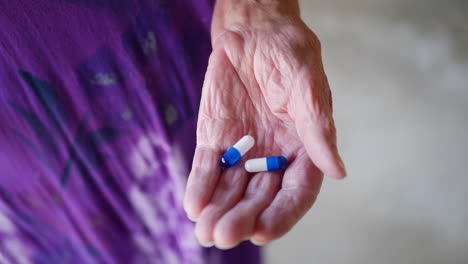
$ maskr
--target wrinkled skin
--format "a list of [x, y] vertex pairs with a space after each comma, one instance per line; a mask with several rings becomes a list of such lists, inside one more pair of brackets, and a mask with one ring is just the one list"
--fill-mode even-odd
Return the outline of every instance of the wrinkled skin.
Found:
[[[299, 20], [269, 26], [265, 28], [241, 28], [224, 32], [214, 41], [203, 89], [197, 129], [197, 145], [191, 173], [189, 177], [184, 204], [188, 216], [196, 222], [195, 233], [201, 244], [207, 246], [214, 244], [219, 248], [231, 248], [241, 241], [249, 239], [256, 244], [264, 244], [283, 235], [290, 230], [313, 204], [319, 192], [324, 173], [335, 178], [344, 178], [345, 171], [336, 148], [335, 129], [332, 116], [331, 94], [321, 60], [319, 39]], [[288, 158], [288, 168], [283, 171], [252, 173], [246, 172], [243, 165], [248, 158], [282, 155]], [[219, 161], [223, 153], [247, 133], [256, 139], [255, 145], [235, 166], [223, 170]]]

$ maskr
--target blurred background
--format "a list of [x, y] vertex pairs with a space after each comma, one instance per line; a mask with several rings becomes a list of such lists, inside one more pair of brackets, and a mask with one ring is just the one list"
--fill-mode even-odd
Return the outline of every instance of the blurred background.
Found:
[[302, 17], [317, 34], [322, 42], [324, 64], [334, 96], [334, 108], [337, 125], [339, 146], [347, 166], [349, 177], [343, 181], [326, 179], [316, 205], [289, 234], [266, 248], [267, 263], [275, 264], [294, 263], [355, 263], [468, 264], [468, 0], [351, 0], [302, 0]]

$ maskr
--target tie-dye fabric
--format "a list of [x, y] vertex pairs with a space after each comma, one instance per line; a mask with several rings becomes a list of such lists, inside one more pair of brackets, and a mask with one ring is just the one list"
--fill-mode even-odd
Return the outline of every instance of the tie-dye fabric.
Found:
[[200, 248], [193, 234], [193, 224], [187, 219], [182, 207], [183, 193], [195, 145], [196, 116], [204, 74], [210, 50], [209, 31], [213, 2], [205, 0], [0, 0], [0, 263], [42, 264], [134, 263], [138, 264], [155, 263], [260, 263], [259, 249], [248, 243], [227, 251]]

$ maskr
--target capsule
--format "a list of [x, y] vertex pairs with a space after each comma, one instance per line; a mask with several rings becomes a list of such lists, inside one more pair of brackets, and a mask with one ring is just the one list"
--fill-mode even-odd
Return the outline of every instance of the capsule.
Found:
[[283, 156], [270, 156], [272, 157], [267, 157], [252, 159], [248, 160], [245, 164], [245, 169], [249, 172], [258, 172], [269, 171], [285, 169], [287, 166], [287, 159]]
[[230, 167], [239, 161], [241, 157], [247, 153], [253, 146], [255, 142], [254, 138], [249, 135], [247, 135], [243, 137], [232, 147], [221, 157], [221, 162], [222, 166], [226, 167]]

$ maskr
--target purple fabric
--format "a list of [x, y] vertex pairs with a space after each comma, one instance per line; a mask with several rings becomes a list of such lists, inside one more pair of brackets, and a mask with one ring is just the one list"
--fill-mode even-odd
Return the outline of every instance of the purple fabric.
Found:
[[193, 234], [193, 224], [187, 219], [182, 207], [183, 193], [195, 146], [196, 117], [204, 74], [211, 49], [209, 35], [213, 2], [207, 0], [0, 0], [0, 263], [75, 263], [79, 264], [98, 263], [244, 263], [260, 263], [259, 249], [246, 242], [229, 251], [200, 248]]

